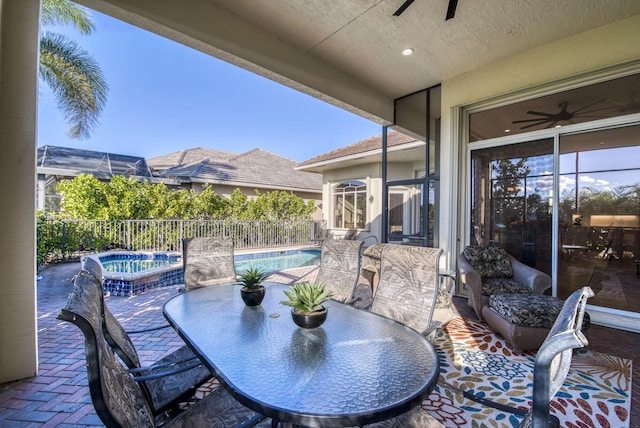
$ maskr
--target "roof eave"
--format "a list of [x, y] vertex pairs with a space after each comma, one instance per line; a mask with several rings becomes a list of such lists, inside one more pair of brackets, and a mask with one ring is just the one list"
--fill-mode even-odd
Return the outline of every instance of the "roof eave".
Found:
[[[295, 166], [293, 170], [315, 172], [311, 169], [317, 168], [321, 168], [339, 163], [353, 160], [357, 160], [369, 157], [378, 156], [382, 154], [382, 148], [373, 150], [335, 158], [301, 166]], [[410, 149], [425, 145], [426, 142], [420, 141], [403, 144], [396, 146], [388, 147], [387, 152], [392, 152]]]

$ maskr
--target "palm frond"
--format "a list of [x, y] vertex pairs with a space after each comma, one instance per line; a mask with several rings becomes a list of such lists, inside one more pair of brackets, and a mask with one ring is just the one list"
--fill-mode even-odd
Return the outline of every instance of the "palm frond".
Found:
[[58, 105], [70, 126], [68, 133], [71, 137], [78, 138], [88, 137], [91, 131], [98, 123], [99, 116], [106, 102], [108, 87], [103, 75], [97, 63], [87, 52], [83, 50], [74, 42], [62, 35], [45, 31], [40, 40], [40, 65], [39, 72], [41, 77], [52, 89], [57, 99]]
[[71, 25], [84, 34], [89, 34], [95, 29], [95, 25], [90, 14], [86, 10], [67, 0], [43, 0], [41, 11], [41, 22], [44, 26], [51, 25]]

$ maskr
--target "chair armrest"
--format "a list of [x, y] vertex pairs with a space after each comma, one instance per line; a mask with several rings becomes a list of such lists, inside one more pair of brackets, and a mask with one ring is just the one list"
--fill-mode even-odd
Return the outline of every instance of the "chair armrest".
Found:
[[169, 376], [184, 372], [202, 366], [202, 361], [195, 355], [191, 357], [185, 358], [181, 360], [162, 363], [146, 367], [142, 367], [128, 370], [133, 375], [133, 379], [138, 382]]
[[467, 285], [470, 290], [472, 287], [481, 289], [482, 284], [480, 275], [471, 265], [461, 253], [458, 258], [458, 264], [459, 276], [462, 282]]
[[147, 328], [138, 330], [127, 330], [126, 333], [129, 334], [138, 334], [150, 332], [159, 330], [170, 327], [169, 323], [161, 325]]
[[533, 294], [542, 294], [547, 289], [551, 287], [551, 277], [546, 274], [519, 261], [510, 255], [511, 262], [514, 275], [513, 276], [514, 279], [530, 287]]
[[482, 308], [483, 304], [482, 293], [482, 279], [480, 275], [471, 265], [464, 256], [462, 253], [458, 257], [458, 267], [459, 277], [462, 283], [465, 284], [468, 290], [468, 302], [469, 306], [472, 306], [478, 318], [482, 321]]
[[437, 334], [438, 334], [438, 331], [444, 328], [444, 326], [440, 321], [432, 320], [432, 321], [428, 328], [422, 332], [422, 335], [426, 337], [429, 342], [433, 343]]

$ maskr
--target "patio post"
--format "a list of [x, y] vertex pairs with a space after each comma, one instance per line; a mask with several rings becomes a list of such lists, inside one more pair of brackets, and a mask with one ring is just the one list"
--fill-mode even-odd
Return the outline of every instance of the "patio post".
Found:
[[0, 225], [0, 311], [0, 383], [33, 376], [37, 373], [36, 278], [36, 219], [36, 125], [39, 31], [39, 0], [3, 0], [0, 4], [0, 190], [3, 204]]

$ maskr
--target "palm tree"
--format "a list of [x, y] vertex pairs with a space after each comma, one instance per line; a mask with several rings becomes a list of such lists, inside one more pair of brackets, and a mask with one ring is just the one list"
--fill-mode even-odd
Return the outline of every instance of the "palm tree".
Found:
[[[108, 87], [99, 66], [92, 56], [82, 49], [73, 41], [61, 34], [45, 31], [40, 36], [40, 54], [39, 73], [41, 78], [52, 88], [59, 107], [70, 126], [67, 134], [73, 138], [86, 138], [90, 136], [90, 132], [98, 123], [99, 116], [105, 104]], [[88, 12], [67, 0], [42, 0], [41, 25], [71, 25], [83, 34], [90, 34], [94, 29], [94, 23]]]

